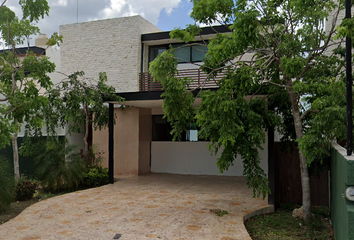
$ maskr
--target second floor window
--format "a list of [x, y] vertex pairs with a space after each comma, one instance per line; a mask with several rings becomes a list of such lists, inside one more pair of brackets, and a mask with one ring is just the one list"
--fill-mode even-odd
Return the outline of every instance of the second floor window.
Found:
[[178, 63], [183, 63], [200, 62], [204, 59], [208, 49], [207, 46], [199, 45], [183, 46], [186, 44], [172, 44], [168, 45], [152, 46], [149, 49], [149, 63], [154, 60], [157, 56], [166, 50], [170, 47], [175, 48], [175, 55], [177, 59]]
[[207, 46], [196, 45], [192, 46], [184, 46], [181, 44], [176, 44], [171, 46], [174, 48], [179, 48], [175, 50], [175, 55], [177, 59], [178, 63], [198, 62], [200, 62], [204, 59], [208, 49], [207, 50]]
[[149, 52], [149, 64], [152, 61], [159, 55], [167, 49], [167, 46], [159, 46], [155, 47], [150, 47]]

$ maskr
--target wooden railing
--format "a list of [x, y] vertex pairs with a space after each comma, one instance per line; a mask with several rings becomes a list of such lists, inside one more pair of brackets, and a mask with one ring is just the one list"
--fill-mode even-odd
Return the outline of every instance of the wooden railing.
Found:
[[[217, 82], [225, 75], [222, 73], [218, 74], [217, 76], [212, 79], [208, 81], [206, 81], [207, 76], [208, 77], [206, 73], [199, 69], [186, 69], [182, 70], [178, 70], [178, 74], [177, 77], [187, 77], [192, 79], [192, 81], [189, 86], [189, 89], [204, 88], [214, 88], [218, 87]], [[162, 90], [162, 85], [159, 83], [154, 81], [150, 74], [151, 73], [145, 72], [139, 74], [139, 87], [140, 91], [144, 92], [149, 91], [158, 91]]]

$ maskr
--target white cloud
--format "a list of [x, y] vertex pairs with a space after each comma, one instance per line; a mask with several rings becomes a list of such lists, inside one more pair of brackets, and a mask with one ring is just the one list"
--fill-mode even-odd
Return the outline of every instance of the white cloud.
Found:
[[[47, 16], [36, 25], [40, 28], [41, 32], [50, 36], [55, 32], [59, 32], [59, 25], [85, 22], [93, 20], [98, 20], [102, 19], [123, 17], [136, 15], [140, 15], [153, 24], [157, 25], [159, 18], [161, 12], [168, 15], [172, 14], [179, 8], [183, 7], [184, 3], [190, 0], [48, 0], [50, 8], [49, 17]], [[20, 19], [22, 16], [22, 12], [18, 0], [12, 1], [8, 0], [5, 5], [15, 12]], [[170, 22], [171, 27], [170, 29], [179, 24], [177, 23]], [[30, 44], [34, 44], [33, 39]], [[32, 39], [36, 38], [34, 35]]]
[[167, 15], [170, 15], [172, 13], [173, 9], [174, 8], [165, 8], [165, 11]]
[[99, 18], [113, 18], [117, 17], [137, 15], [137, 14], [142, 16], [153, 24], [157, 24], [159, 15], [163, 8], [168, 15], [172, 14], [173, 9], [178, 7], [182, 0], [110, 0], [110, 4], [104, 9], [99, 13]]
[[54, 1], [53, 6], [55, 6], [66, 7], [68, 3], [68, 1], [66, 0], [59, 0], [55, 2]]
[[19, 16], [17, 17], [22, 18], [22, 10], [20, 6], [20, 5], [17, 4], [13, 5], [9, 5], [11, 4], [7, 5], [8, 8], [14, 12], [15, 12], [16, 16]]
[[127, 5], [127, 2], [124, 0], [112, 0], [109, 2], [111, 2], [109, 7], [105, 8], [102, 12], [103, 15], [108, 18], [112, 18], [115, 15], [122, 12], [123, 8], [123, 7]]

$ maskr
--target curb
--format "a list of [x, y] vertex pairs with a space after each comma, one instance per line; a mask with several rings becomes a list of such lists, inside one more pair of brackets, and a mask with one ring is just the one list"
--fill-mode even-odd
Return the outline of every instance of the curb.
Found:
[[259, 209], [251, 213], [247, 214], [243, 216], [243, 222], [244, 222], [248, 219], [255, 216], [260, 215], [261, 215], [269, 213], [274, 213], [274, 205], [269, 205], [269, 206]]

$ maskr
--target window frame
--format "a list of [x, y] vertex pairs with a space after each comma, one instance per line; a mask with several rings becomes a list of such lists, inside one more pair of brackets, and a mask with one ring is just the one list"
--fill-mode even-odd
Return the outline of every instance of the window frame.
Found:
[[[202, 47], [199, 45], [190, 45], [189, 44], [185, 43], [171, 43], [171, 44], [153, 45], [149, 46], [148, 63], [152, 62], [155, 59], [151, 59], [151, 51], [153, 48], [158, 49], [158, 48], [162, 49], [165, 48], [165, 50], [171, 49], [172, 48], [170, 47], [175, 48], [176, 45], [178, 45], [178, 47], [182, 47], [184, 45], [189, 45], [189, 46], [187, 46], [189, 49], [189, 61], [180, 61], [177, 59], [178, 64], [186, 64], [202, 62], [204, 59], [203, 60], [193, 61], [193, 47]], [[198, 42], [193, 42], [196, 43], [209, 43], [209, 41], [196, 41]], [[208, 46], [209, 45], [205, 45], [206, 49]], [[206, 53], [205, 54], [206, 56]]]

